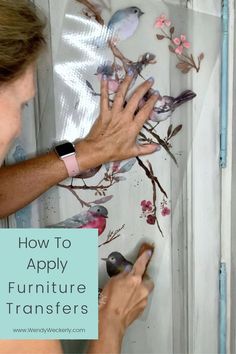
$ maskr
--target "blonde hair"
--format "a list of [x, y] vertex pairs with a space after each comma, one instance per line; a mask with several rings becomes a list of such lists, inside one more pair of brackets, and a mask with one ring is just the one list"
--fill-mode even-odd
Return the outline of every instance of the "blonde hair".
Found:
[[7, 83], [16, 79], [26, 70], [28, 66], [36, 60], [40, 52], [45, 45], [44, 31], [45, 23], [36, 13], [35, 9], [29, 1], [25, 0], [0, 0], [0, 85]]

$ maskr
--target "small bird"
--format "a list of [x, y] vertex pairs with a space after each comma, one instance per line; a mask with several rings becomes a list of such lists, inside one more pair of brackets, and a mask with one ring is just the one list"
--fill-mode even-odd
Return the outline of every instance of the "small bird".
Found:
[[[171, 96], [166, 96], [160, 97], [150, 116], [150, 120], [154, 122], [161, 122], [166, 120], [171, 117], [176, 108], [189, 101], [193, 100], [196, 96], [196, 95], [193, 91], [189, 90], [185, 90], [185, 91], [175, 98]], [[142, 108], [146, 102], [151, 96], [153, 92], [151, 88], [140, 103], [139, 108]]]
[[140, 18], [144, 13], [137, 7], [128, 7], [123, 9], [122, 9], [115, 12], [111, 18], [108, 24], [108, 28], [111, 30], [114, 35], [115, 42], [117, 42], [125, 40], [129, 38], [134, 34], [138, 27]]
[[90, 207], [87, 211], [82, 212], [55, 225], [49, 227], [52, 228], [87, 228], [98, 229], [98, 233], [99, 237], [102, 234], [106, 227], [106, 221], [108, 217], [108, 211], [104, 206], [99, 205]]
[[107, 257], [109, 258], [102, 258], [103, 261], [106, 261], [106, 267], [108, 275], [111, 277], [115, 276], [124, 271], [131, 271], [133, 266], [133, 263], [125, 259], [125, 258], [121, 253], [117, 252], [113, 252]]

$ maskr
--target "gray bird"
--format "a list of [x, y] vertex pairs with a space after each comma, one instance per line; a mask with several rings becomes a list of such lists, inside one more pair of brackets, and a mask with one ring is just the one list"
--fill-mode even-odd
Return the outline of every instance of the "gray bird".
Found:
[[127, 8], [116, 11], [111, 18], [108, 24], [108, 28], [111, 30], [114, 35], [116, 41], [121, 41], [125, 40], [129, 38], [134, 34], [138, 27], [140, 18], [144, 13], [145, 12], [142, 12], [140, 8], [136, 7], [127, 7]]
[[[159, 122], [164, 121], [171, 117], [176, 108], [189, 101], [193, 100], [196, 96], [196, 95], [193, 91], [189, 90], [185, 90], [185, 91], [175, 98], [171, 96], [164, 96], [159, 99], [150, 116], [150, 120], [154, 122]], [[153, 90], [152, 89], [148, 91], [148, 92], [144, 97], [140, 104], [139, 108], [141, 108], [151, 96], [153, 94]]]
[[106, 261], [106, 267], [108, 275], [111, 277], [115, 276], [124, 271], [131, 271], [133, 266], [133, 265], [130, 261], [126, 260], [124, 256], [121, 253], [117, 252], [113, 252], [107, 257], [109, 258], [102, 258], [103, 261]]

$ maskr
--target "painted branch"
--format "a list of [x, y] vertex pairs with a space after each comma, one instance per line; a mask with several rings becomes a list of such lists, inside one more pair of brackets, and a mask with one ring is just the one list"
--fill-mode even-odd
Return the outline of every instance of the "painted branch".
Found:
[[110, 49], [111, 49], [113, 54], [116, 58], [120, 59], [123, 64], [125, 70], [127, 70], [127, 67], [128, 65], [133, 63], [133, 62], [124, 56], [120, 50], [116, 47], [112, 41], [109, 42]]
[[[160, 226], [157, 215], [157, 206], [156, 208], [157, 198], [156, 185], [154, 179], [151, 179], [151, 181], [153, 188], [153, 198], [154, 212], [156, 219], [156, 223], [159, 230], [162, 236], [163, 238], [164, 236], [164, 235]], [[147, 160], [150, 171], [150, 174], [153, 176], [154, 173], [152, 167], [151, 163], [148, 161]]]
[[175, 157], [171, 152], [168, 146], [165, 141], [161, 139], [159, 135], [152, 131], [152, 129], [147, 128], [144, 124], [143, 128], [151, 134], [157, 141], [167, 152], [173, 160], [177, 166], [178, 166], [178, 165], [177, 161]]
[[76, 198], [80, 203], [82, 207], [87, 206], [87, 207], [91, 207], [90, 203], [88, 203], [81, 199], [73, 189], [71, 185], [67, 186], [62, 184], [58, 184], [59, 187], [69, 190]]
[[68, 189], [70, 188], [72, 190], [94, 190], [96, 191], [100, 189], [102, 190], [106, 190], [112, 186], [116, 183], [116, 181], [112, 181], [107, 185], [103, 185], [89, 186], [85, 184], [86, 185], [80, 186], [67, 186], [62, 184], [58, 184], [59, 187], [67, 188]]
[[105, 245], [111, 242], [117, 238], [119, 238], [121, 235], [119, 233], [123, 228], [124, 230], [125, 224], [123, 224], [120, 228], [115, 231], [111, 232], [111, 230], [108, 234], [106, 241], [99, 245], [98, 247], [104, 246]]
[[100, 14], [97, 10], [96, 6], [93, 4], [89, 2], [91, 1], [87, 0], [74, 0], [84, 5], [85, 6], [93, 13], [96, 20], [99, 24], [104, 25], [104, 21]]
[[165, 196], [167, 198], [168, 198], [167, 194], [163, 188], [158, 180], [158, 178], [156, 176], [152, 175], [148, 168], [145, 165], [139, 157], [136, 157], [137, 160], [139, 165], [145, 172], [148, 178], [154, 181], [158, 186], [160, 190]]

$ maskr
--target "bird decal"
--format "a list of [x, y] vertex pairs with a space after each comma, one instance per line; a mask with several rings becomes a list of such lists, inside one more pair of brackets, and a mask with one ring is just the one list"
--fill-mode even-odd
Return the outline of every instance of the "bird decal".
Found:
[[[193, 91], [189, 90], [184, 90], [180, 95], [175, 98], [171, 96], [160, 96], [159, 100], [158, 100], [156, 105], [151, 113], [150, 117], [149, 117], [151, 121], [156, 122], [161, 122], [166, 120], [171, 117], [176, 108], [189, 101], [193, 100], [196, 96], [196, 95]], [[141, 101], [139, 107], [140, 108], [142, 108], [147, 101], [151, 96], [153, 92], [151, 88]]]
[[126, 7], [128, 8], [121, 9], [115, 12], [111, 18], [108, 24], [108, 27], [112, 32], [114, 36], [116, 42], [119, 42], [127, 39], [133, 36], [137, 29], [139, 24], [140, 18], [144, 13], [142, 12], [140, 8], [136, 7]]
[[90, 207], [87, 211], [84, 211], [55, 225], [50, 226], [50, 228], [85, 228], [98, 229], [98, 235], [100, 236], [104, 231], [106, 227], [106, 223], [108, 216], [108, 211], [104, 206], [98, 205]]
[[133, 263], [132, 263], [125, 258], [121, 253], [117, 252], [113, 252], [107, 257], [109, 258], [102, 258], [102, 260], [106, 262], [106, 267], [108, 275], [111, 277], [115, 276], [124, 271], [131, 271], [132, 267], [133, 267]]

